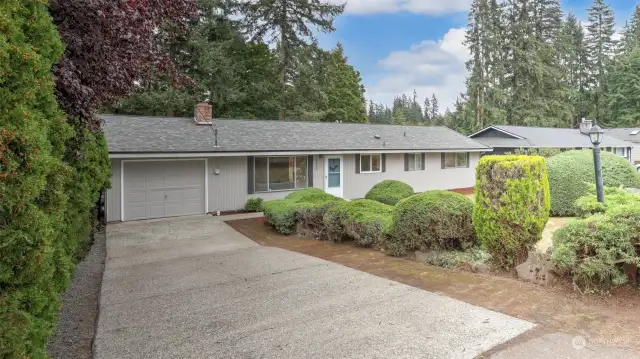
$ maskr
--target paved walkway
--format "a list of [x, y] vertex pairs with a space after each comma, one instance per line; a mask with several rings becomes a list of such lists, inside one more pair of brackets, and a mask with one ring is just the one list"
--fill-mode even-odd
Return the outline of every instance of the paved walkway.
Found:
[[471, 358], [532, 328], [531, 323], [316, 258], [281, 249], [260, 246], [232, 229], [218, 218], [203, 216], [114, 224], [107, 227], [107, 258], [100, 304], [100, 314], [94, 350], [96, 359], [155, 358]]

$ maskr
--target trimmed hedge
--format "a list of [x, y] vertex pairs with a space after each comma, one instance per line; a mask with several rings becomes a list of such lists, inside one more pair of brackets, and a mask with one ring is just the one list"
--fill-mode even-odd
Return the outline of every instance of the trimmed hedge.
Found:
[[340, 203], [327, 210], [324, 215], [323, 222], [326, 232], [328, 240], [335, 242], [340, 242], [350, 239], [363, 246], [372, 246], [380, 244], [383, 240], [386, 233], [391, 224], [393, 207], [373, 200], [364, 199]]
[[247, 212], [262, 212], [263, 200], [262, 198], [251, 198], [249, 199], [248, 199], [243, 209]]
[[602, 214], [609, 210], [623, 205], [634, 204], [640, 205], [640, 195], [630, 193], [620, 188], [610, 187], [604, 187], [605, 204], [598, 202], [595, 192], [596, 190], [594, 185], [591, 185], [590, 193], [588, 195], [581, 197], [576, 201], [575, 208], [579, 216], [585, 218], [595, 214]]
[[[588, 194], [589, 190], [589, 184], [595, 184], [595, 173], [592, 150], [575, 150], [565, 152], [547, 159], [547, 164], [551, 197], [551, 213], [556, 216], [575, 216], [579, 214], [575, 206], [577, 199]], [[640, 188], [640, 176], [635, 169], [627, 160], [612, 153], [604, 151], [601, 154], [603, 179], [604, 185], [610, 187], [625, 187]]]
[[366, 199], [374, 200], [389, 205], [394, 205], [401, 200], [414, 194], [413, 188], [404, 182], [393, 180], [385, 180], [373, 186], [369, 192], [365, 196]]
[[68, 287], [77, 261], [90, 243], [93, 220], [92, 212], [100, 191], [107, 187], [110, 173], [106, 144], [102, 136], [87, 131], [84, 125], [64, 115], [58, 107], [54, 93], [54, 82], [50, 71], [62, 54], [63, 47], [47, 9], [47, 1], [25, 0], [2, 0], [0, 4], [0, 109], [0, 221], [0, 335], [0, 358], [46, 358], [46, 343], [56, 324], [60, 306], [60, 294]]
[[[316, 188], [308, 188], [291, 193], [284, 199], [265, 202], [263, 205], [263, 210], [265, 217], [265, 221], [273, 226], [279, 233], [287, 235], [294, 233], [296, 229], [303, 230], [306, 228], [310, 230], [317, 227], [316, 223], [322, 223], [322, 218], [326, 209], [332, 205], [343, 200]], [[299, 219], [304, 223], [298, 226]]]
[[383, 246], [388, 253], [395, 256], [404, 256], [411, 250], [448, 249], [468, 249], [477, 243], [472, 224], [473, 201], [463, 195], [449, 191], [435, 190], [414, 195], [399, 202], [393, 209], [393, 221], [389, 237], [384, 241]]
[[628, 278], [622, 264], [640, 265], [640, 259], [635, 245], [640, 241], [640, 204], [618, 206], [611, 209], [605, 214], [596, 215], [586, 219], [574, 220], [554, 233], [553, 239], [554, 249], [552, 257], [554, 263], [572, 277], [574, 287], [583, 292], [594, 292], [605, 293], [610, 287], [626, 283]]
[[476, 171], [475, 204], [473, 210], [473, 222], [478, 238], [499, 266], [511, 268], [526, 260], [528, 251], [540, 240], [542, 232], [548, 220], [550, 204], [549, 186], [544, 158], [539, 156], [484, 156], [480, 161]]

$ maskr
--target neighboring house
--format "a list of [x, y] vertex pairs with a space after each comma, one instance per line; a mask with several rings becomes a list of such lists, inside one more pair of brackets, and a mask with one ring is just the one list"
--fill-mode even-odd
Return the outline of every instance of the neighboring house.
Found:
[[607, 134], [621, 140], [633, 143], [635, 149], [631, 153], [630, 159], [633, 164], [640, 164], [640, 128], [613, 128], [611, 129], [605, 129]]
[[[562, 150], [583, 149], [589, 149], [593, 147], [589, 138], [588, 133], [592, 126], [592, 121], [583, 120], [579, 129], [534, 127], [503, 125], [493, 125], [483, 129], [468, 137], [494, 149], [492, 154], [499, 154], [512, 153], [518, 149], [529, 149], [554, 148]], [[625, 141], [609, 134], [605, 133], [600, 147], [605, 151], [613, 152], [629, 160], [632, 155], [633, 143]]]
[[476, 166], [481, 154], [491, 149], [450, 129], [443, 127], [405, 126], [303, 122], [211, 119], [202, 113], [212, 113], [203, 105], [197, 105], [196, 112], [198, 119], [101, 115], [112, 166], [112, 188], [107, 191], [107, 221], [123, 221], [235, 210], [242, 208], [248, 198], [279, 199], [299, 188], [316, 187], [346, 199], [363, 198], [372, 186], [386, 179], [402, 180], [419, 192], [434, 189], [460, 189], [473, 187]]

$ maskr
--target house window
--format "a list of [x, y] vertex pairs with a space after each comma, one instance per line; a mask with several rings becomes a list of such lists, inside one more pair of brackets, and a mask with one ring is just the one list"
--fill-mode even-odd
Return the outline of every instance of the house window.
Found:
[[418, 153], [414, 153], [416, 154], [408, 154], [408, 169], [409, 171], [413, 171], [422, 170], [422, 154]]
[[467, 167], [468, 163], [468, 158], [467, 153], [445, 153], [444, 168], [456, 168]]
[[381, 154], [362, 154], [360, 157], [360, 173], [374, 173], [381, 172]]
[[292, 157], [255, 157], [255, 181], [254, 183], [256, 192], [262, 192], [291, 190], [308, 187], [308, 171], [307, 156], [300, 156]]
[[625, 157], [625, 148], [614, 148], [614, 152], [615, 154], [620, 156]]

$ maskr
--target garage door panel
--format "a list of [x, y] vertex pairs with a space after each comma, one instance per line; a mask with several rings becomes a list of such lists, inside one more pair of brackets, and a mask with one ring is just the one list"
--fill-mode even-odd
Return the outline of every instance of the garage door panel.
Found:
[[125, 162], [123, 175], [124, 185], [124, 220], [144, 219], [197, 214], [204, 213], [205, 209], [205, 198], [204, 161], [189, 160], [187, 161], [167, 161]]

